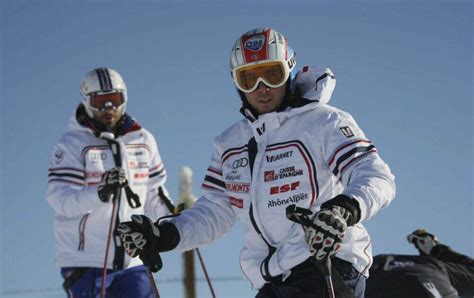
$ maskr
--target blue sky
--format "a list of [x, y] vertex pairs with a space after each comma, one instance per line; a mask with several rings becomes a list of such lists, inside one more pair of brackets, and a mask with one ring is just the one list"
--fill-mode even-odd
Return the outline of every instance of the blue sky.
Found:
[[[405, 235], [419, 227], [424, 227], [438, 235], [441, 241], [466, 254], [474, 256], [473, 227], [473, 5], [471, 1], [299, 1], [123, 1], [24, 1], [3, 0], [0, 4], [0, 127], [1, 131], [0, 162], [0, 222], [3, 228], [0, 240], [0, 297], [32, 297], [36, 294], [20, 291], [42, 289], [40, 296], [61, 297], [59, 270], [54, 263], [53, 213], [45, 199], [49, 155], [79, 100], [79, 84], [84, 74], [99, 66], [113, 67], [123, 75], [129, 87], [128, 112], [156, 136], [169, 175], [168, 190], [177, 198], [179, 168], [188, 164], [194, 171], [194, 192], [199, 195], [199, 187], [210, 157], [212, 139], [231, 124], [241, 119], [238, 110], [240, 103], [228, 71], [229, 54], [234, 41], [244, 32], [255, 27], [271, 27], [283, 33], [297, 54], [297, 66], [314, 65], [332, 68], [338, 82], [330, 104], [352, 113], [397, 177], [398, 193], [392, 204], [366, 224], [372, 238], [374, 254], [394, 252], [414, 255], [415, 249], [406, 243]], [[201, 249], [212, 277], [241, 277], [238, 256], [243, 241], [241, 224], [214, 244]], [[218, 297], [240, 297], [254, 295], [248, 283], [243, 281], [215, 282]], [[181, 260], [178, 254], [164, 255], [164, 269], [154, 276], [165, 282], [181, 275]], [[182, 297], [181, 283], [164, 282], [159, 285], [164, 297]], [[199, 290], [200, 297], [210, 296], [205, 284], [201, 282]]]

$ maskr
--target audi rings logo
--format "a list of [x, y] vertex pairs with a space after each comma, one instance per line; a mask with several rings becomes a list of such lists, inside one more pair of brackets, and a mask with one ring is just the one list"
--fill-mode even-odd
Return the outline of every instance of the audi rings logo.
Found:
[[248, 164], [248, 159], [244, 157], [239, 159], [238, 159], [233, 162], [232, 165], [234, 169], [236, 169], [242, 167], [246, 167]]

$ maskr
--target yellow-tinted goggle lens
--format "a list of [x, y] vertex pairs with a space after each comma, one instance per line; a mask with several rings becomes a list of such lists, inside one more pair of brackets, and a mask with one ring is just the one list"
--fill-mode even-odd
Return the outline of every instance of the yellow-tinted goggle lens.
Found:
[[242, 68], [237, 70], [235, 80], [239, 87], [245, 91], [249, 91], [253, 89], [257, 83], [260, 77], [269, 87], [280, 87], [285, 80], [285, 72], [283, 66], [280, 62], [270, 62], [272, 63], [254, 65], [247, 67]]

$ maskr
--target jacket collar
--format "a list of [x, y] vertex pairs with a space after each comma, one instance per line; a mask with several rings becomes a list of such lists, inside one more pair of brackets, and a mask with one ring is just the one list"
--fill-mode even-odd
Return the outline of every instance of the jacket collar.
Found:
[[117, 137], [122, 136], [130, 132], [142, 129], [139, 123], [135, 121], [132, 117], [125, 113], [119, 121], [116, 128], [112, 131], [111, 131], [106, 127], [88, 116], [83, 105], [79, 104], [74, 114], [71, 118], [68, 126], [70, 130], [81, 131], [86, 131], [98, 137], [101, 132], [111, 132]]
[[288, 103], [284, 109], [269, 113], [256, 116], [255, 111], [249, 107], [244, 103], [241, 109], [241, 113], [248, 119], [248, 123], [252, 128], [254, 136], [258, 144], [267, 139], [268, 132], [276, 131], [285, 121], [294, 116], [319, 107], [328, 103], [335, 88], [335, 77], [329, 69], [316, 67], [305, 67], [297, 73], [296, 82], [296, 88], [294, 93], [284, 100]]

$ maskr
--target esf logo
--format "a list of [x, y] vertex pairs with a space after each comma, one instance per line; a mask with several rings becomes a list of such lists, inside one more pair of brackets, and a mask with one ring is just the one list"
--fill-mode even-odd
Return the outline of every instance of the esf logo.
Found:
[[275, 186], [270, 188], [270, 195], [272, 195], [280, 193], [284, 193], [290, 191], [296, 190], [299, 187], [300, 183], [301, 182], [297, 181], [290, 184], [286, 184], [279, 186]]
[[248, 159], [244, 157], [236, 160], [232, 163], [232, 167], [235, 169], [242, 167], [246, 167], [248, 164]]
[[265, 36], [261, 35], [256, 35], [247, 40], [244, 45], [246, 49], [257, 52], [261, 50], [265, 41]]
[[107, 154], [103, 152], [90, 152], [89, 156], [90, 160], [94, 162], [97, 161], [102, 160], [106, 160], [107, 158]]

